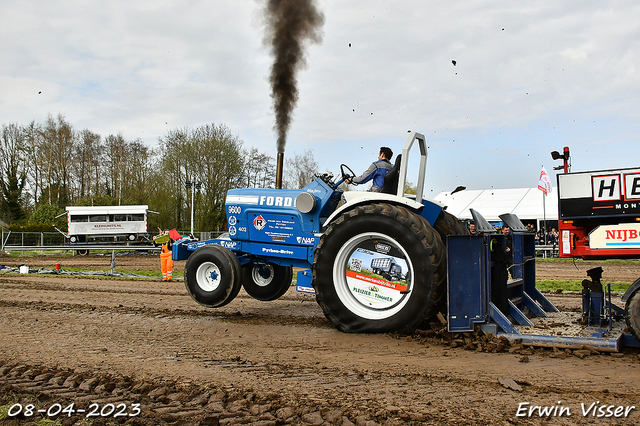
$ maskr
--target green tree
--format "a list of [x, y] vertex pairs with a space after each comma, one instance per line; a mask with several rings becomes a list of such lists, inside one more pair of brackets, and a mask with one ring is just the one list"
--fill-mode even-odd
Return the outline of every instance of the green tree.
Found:
[[39, 225], [56, 226], [61, 229], [66, 230], [67, 228], [67, 220], [64, 209], [50, 204], [40, 204], [38, 207], [30, 217], [28, 221], [29, 225]]
[[202, 181], [201, 197], [196, 204], [198, 211], [203, 212], [200, 216], [199, 229], [208, 230], [221, 230], [226, 226], [226, 216], [224, 207], [227, 191], [240, 185], [243, 168], [243, 153], [242, 146], [243, 142], [224, 125], [216, 125], [212, 124], [199, 127], [192, 133], [192, 141], [197, 152], [214, 154], [204, 156], [206, 160], [197, 162], [194, 166], [193, 171], [194, 180]]
[[191, 189], [185, 188], [185, 181], [201, 182], [202, 186], [196, 195], [194, 202], [194, 209], [197, 213], [194, 219], [194, 229], [211, 230], [221, 229], [225, 226], [224, 203], [227, 190], [240, 186], [244, 163], [243, 158], [242, 141], [224, 125], [207, 124], [194, 129], [188, 128], [171, 130], [159, 140], [161, 144], [157, 169], [159, 170], [158, 187], [162, 188], [157, 194], [157, 200], [163, 205], [157, 210], [161, 213], [157, 218], [162, 227], [175, 227], [186, 230], [190, 225]]
[[3, 219], [8, 222], [19, 221], [26, 218], [23, 206], [23, 192], [27, 179], [27, 163], [25, 158], [24, 141], [24, 136], [20, 127], [16, 124], [11, 124], [7, 125], [3, 125], [0, 135], [0, 190], [2, 197], [0, 201], [0, 214]]
[[405, 184], [405, 194], [411, 194], [416, 195], [417, 189], [417, 185], [411, 182], [407, 181]]

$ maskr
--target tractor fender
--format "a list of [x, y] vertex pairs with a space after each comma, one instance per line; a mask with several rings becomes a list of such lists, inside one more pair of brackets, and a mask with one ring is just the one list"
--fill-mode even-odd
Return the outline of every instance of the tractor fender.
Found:
[[622, 302], [626, 302], [636, 290], [640, 289], [640, 278], [638, 278], [625, 292], [622, 296], [621, 298]]
[[[326, 228], [333, 220], [344, 212], [362, 204], [367, 204], [379, 202], [383, 202], [395, 205], [405, 206], [410, 210], [416, 212], [421, 212], [426, 206], [412, 199], [391, 194], [374, 192], [354, 191], [343, 192], [343, 204], [330, 215], [323, 224], [323, 228]], [[444, 206], [434, 201], [428, 200], [424, 200], [429, 206], [430, 215], [433, 215], [433, 222], [428, 218], [425, 219], [432, 225], [435, 220]]]

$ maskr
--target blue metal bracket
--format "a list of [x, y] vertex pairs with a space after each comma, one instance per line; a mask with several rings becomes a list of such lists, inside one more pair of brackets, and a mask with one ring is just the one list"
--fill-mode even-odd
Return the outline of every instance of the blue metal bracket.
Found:
[[514, 328], [512, 324], [508, 318], [491, 302], [489, 302], [489, 308], [490, 316], [493, 321], [498, 324], [498, 326], [508, 334], [522, 334], [515, 328]]
[[519, 325], [526, 326], [532, 326], [534, 325], [522, 312], [512, 301], [508, 301], [509, 305], [509, 313], [512, 317]]

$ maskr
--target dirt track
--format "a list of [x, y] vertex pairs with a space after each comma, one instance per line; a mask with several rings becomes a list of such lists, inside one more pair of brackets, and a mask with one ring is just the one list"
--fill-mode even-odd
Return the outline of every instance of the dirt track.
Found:
[[[95, 401], [99, 410], [122, 404], [126, 414], [134, 413], [134, 404], [140, 404], [140, 415], [98, 418], [91, 424], [106, 422], [141, 424], [312, 424], [372, 425], [381, 424], [528, 424], [549, 423], [535, 415], [529, 418], [516, 416], [520, 403], [551, 407], [568, 407], [572, 416], [552, 417], [551, 424], [636, 424], [640, 422], [638, 390], [640, 379], [640, 358], [637, 350], [615, 355], [588, 355], [589, 351], [560, 353], [545, 349], [513, 348], [502, 353], [490, 353], [492, 342], [465, 349], [438, 337], [342, 334], [330, 327], [312, 296], [289, 291], [283, 298], [272, 302], [257, 302], [242, 293], [228, 306], [211, 311], [194, 303], [180, 282], [164, 283], [152, 280], [117, 280], [46, 275], [1, 274], [0, 279], [0, 379], [1, 405], [32, 402], [39, 409], [48, 409], [57, 404], [87, 408]], [[601, 404], [634, 407], [627, 418], [607, 419], [582, 416], [581, 404], [589, 406], [599, 400]], [[153, 269], [159, 262], [157, 256], [121, 256], [116, 267], [124, 269]], [[605, 269], [606, 280], [632, 282], [640, 275], [630, 267]], [[109, 259], [98, 257], [62, 259], [61, 263], [89, 268], [104, 269]], [[2, 256], [0, 264], [54, 267], [50, 258], [10, 259]], [[580, 304], [577, 297], [554, 298], [556, 305], [574, 307]], [[84, 424], [86, 413], [62, 418], [65, 424]], [[553, 268], [540, 264], [537, 277], [544, 278]], [[42, 417], [34, 415], [12, 423], [22, 424]], [[582, 267], [571, 280], [585, 277]], [[456, 340], [473, 340], [471, 335]]]

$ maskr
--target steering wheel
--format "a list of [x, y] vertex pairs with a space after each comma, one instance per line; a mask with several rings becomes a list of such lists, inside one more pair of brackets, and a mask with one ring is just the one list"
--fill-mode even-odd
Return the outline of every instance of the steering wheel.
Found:
[[[343, 180], [351, 179], [351, 178], [355, 177], [355, 174], [352, 169], [351, 169], [345, 164], [341, 164], [340, 166], [340, 170], [342, 177]], [[358, 184], [352, 182], [351, 184], [356, 185]], [[347, 173], [346, 171], [350, 172], [352, 174]]]

